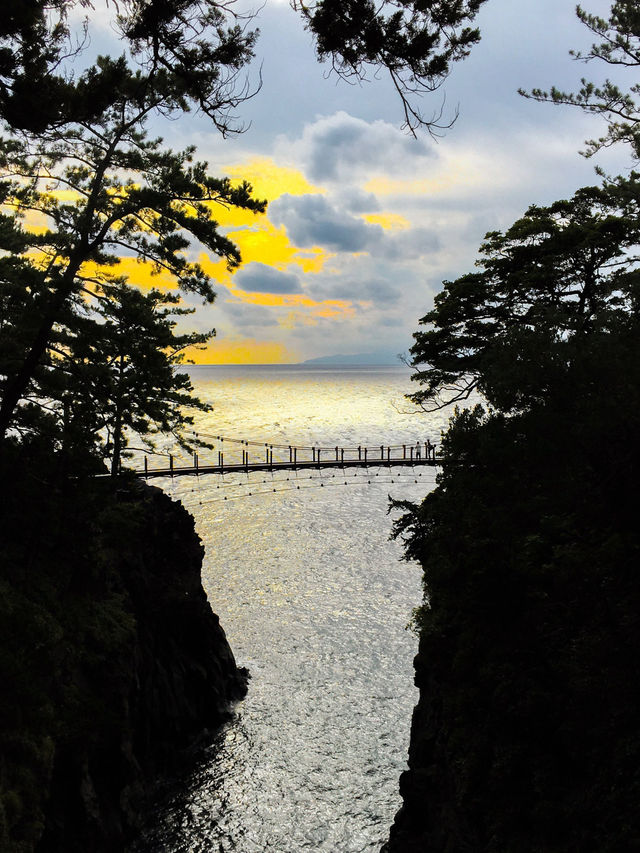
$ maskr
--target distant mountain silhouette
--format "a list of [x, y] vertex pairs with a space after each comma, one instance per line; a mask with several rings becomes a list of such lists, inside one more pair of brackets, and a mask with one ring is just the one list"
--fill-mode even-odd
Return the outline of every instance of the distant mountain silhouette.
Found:
[[378, 352], [350, 354], [341, 354], [319, 357], [305, 360], [302, 364], [369, 365], [398, 365], [401, 363], [397, 354], [387, 351], [376, 351]]

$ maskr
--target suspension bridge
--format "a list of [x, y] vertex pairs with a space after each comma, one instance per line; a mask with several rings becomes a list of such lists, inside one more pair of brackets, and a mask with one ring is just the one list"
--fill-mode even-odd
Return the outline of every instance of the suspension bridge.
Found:
[[135, 448], [141, 455], [136, 458], [133, 467], [136, 474], [143, 478], [189, 476], [198, 476], [202, 474], [226, 474], [268, 471], [340, 468], [366, 468], [370, 466], [394, 467], [405, 466], [436, 466], [441, 464], [437, 446], [428, 440], [390, 445], [370, 445], [322, 447], [315, 445], [308, 446], [259, 442], [200, 433], [193, 433], [194, 444], [200, 442], [210, 445], [186, 455], [181, 451], [161, 452]]

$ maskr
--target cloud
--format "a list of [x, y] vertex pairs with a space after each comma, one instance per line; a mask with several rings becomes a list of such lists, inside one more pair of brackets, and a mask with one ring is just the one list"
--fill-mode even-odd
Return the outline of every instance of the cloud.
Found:
[[322, 189], [309, 183], [304, 175], [298, 170], [278, 164], [272, 158], [264, 157], [250, 157], [244, 162], [223, 167], [223, 171], [237, 181], [246, 180], [252, 184], [254, 197], [274, 200], [285, 192], [294, 195], [322, 192]]
[[273, 311], [268, 308], [250, 303], [229, 300], [225, 302], [223, 306], [217, 305], [218, 312], [233, 323], [235, 327], [243, 329], [245, 334], [254, 329], [263, 329], [267, 327], [273, 327], [278, 325], [277, 319]]
[[236, 275], [234, 280], [237, 287], [245, 291], [261, 293], [282, 294], [300, 293], [302, 289], [300, 281], [296, 275], [280, 271], [264, 264], [257, 262], [253, 262], [242, 268]]
[[337, 210], [323, 195], [307, 195], [294, 197], [286, 194], [272, 204], [270, 212], [273, 221], [278, 224], [284, 224], [293, 241], [299, 246], [313, 246], [317, 245], [344, 252], [355, 252], [364, 251], [382, 237], [383, 231], [379, 226], [369, 224], [342, 211]]
[[395, 304], [401, 296], [401, 290], [393, 280], [377, 277], [373, 274], [368, 274], [363, 270], [357, 278], [350, 275], [342, 275], [324, 278], [319, 281], [314, 280], [314, 295], [319, 298], [328, 299], [339, 299], [350, 298], [351, 300], [370, 301], [376, 305], [388, 305]]
[[[321, 118], [305, 127], [301, 139], [296, 145], [296, 153], [305, 167], [305, 172], [315, 181], [337, 181], [347, 178], [352, 181], [356, 174], [369, 174], [379, 171], [385, 175], [403, 173], [407, 167], [407, 161], [429, 161], [434, 159], [433, 145], [424, 138], [416, 139], [404, 133], [390, 123], [380, 120], [368, 122], [340, 110], [333, 115]], [[290, 141], [282, 144], [290, 148]]]
[[441, 242], [437, 233], [433, 230], [419, 226], [405, 231], [390, 233], [386, 232], [384, 241], [377, 246], [373, 254], [379, 254], [389, 261], [413, 260], [429, 255], [433, 255], [441, 246]]
[[341, 208], [351, 213], [356, 214], [374, 213], [380, 211], [380, 203], [377, 197], [371, 192], [365, 192], [357, 187], [350, 187], [336, 193], [336, 200]]

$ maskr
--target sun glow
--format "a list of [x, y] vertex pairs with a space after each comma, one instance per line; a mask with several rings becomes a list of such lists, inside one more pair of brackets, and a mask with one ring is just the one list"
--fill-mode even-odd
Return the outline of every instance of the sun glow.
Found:
[[187, 356], [197, 364], [263, 364], [296, 363], [300, 358], [283, 344], [276, 342], [259, 340], [252, 338], [241, 338], [237, 339], [217, 338], [207, 344], [205, 348], [190, 351]]

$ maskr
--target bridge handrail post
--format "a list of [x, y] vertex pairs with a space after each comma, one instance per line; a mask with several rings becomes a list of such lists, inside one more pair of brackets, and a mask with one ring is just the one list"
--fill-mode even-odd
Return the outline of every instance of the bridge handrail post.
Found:
[[316, 460], [316, 451], [315, 447], [312, 447], [312, 455], [313, 453], [312, 461], [315, 462]]
[[344, 448], [342, 448], [340, 449], [341, 453], [341, 463], [344, 464]]
[[173, 455], [169, 453], [170, 472], [170, 476], [173, 477], [174, 465]]
[[384, 460], [384, 446], [382, 445], [380, 446], [381, 454], [381, 460]]
[[294, 460], [294, 467], [297, 463], [297, 447], [294, 447], [293, 451], [294, 453], [294, 457], [293, 462]]
[[387, 450], [387, 461], [390, 462], [390, 448], [388, 445]]
[[335, 446], [335, 460], [337, 463], [338, 459], [338, 453], [339, 449], [338, 446]]
[[368, 449], [365, 445], [364, 450], [364, 456], [365, 466], [367, 462], [367, 457]]
[[148, 458], [146, 454], [144, 456], [144, 474], [146, 480], [148, 477]]
[[406, 459], [406, 445], [404, 444], [402, 445], [403, 451], [403, 460]]
[[413, 462], [414, 446], [413, 448], [413, 444], [410, 448], [410, 458], [411, 462]]
[[220, 465], [221, 473], [224, 473], [224, 467], [223, 452], [220, 452]]
[[318, 470], [320, 467], [320, 460], [321, 448], [318, 448], [317, 453], [317, 458]]
[[358, 460], [361, 461], [362, 457], [362, 450], [361, 446], [358, 446]]

